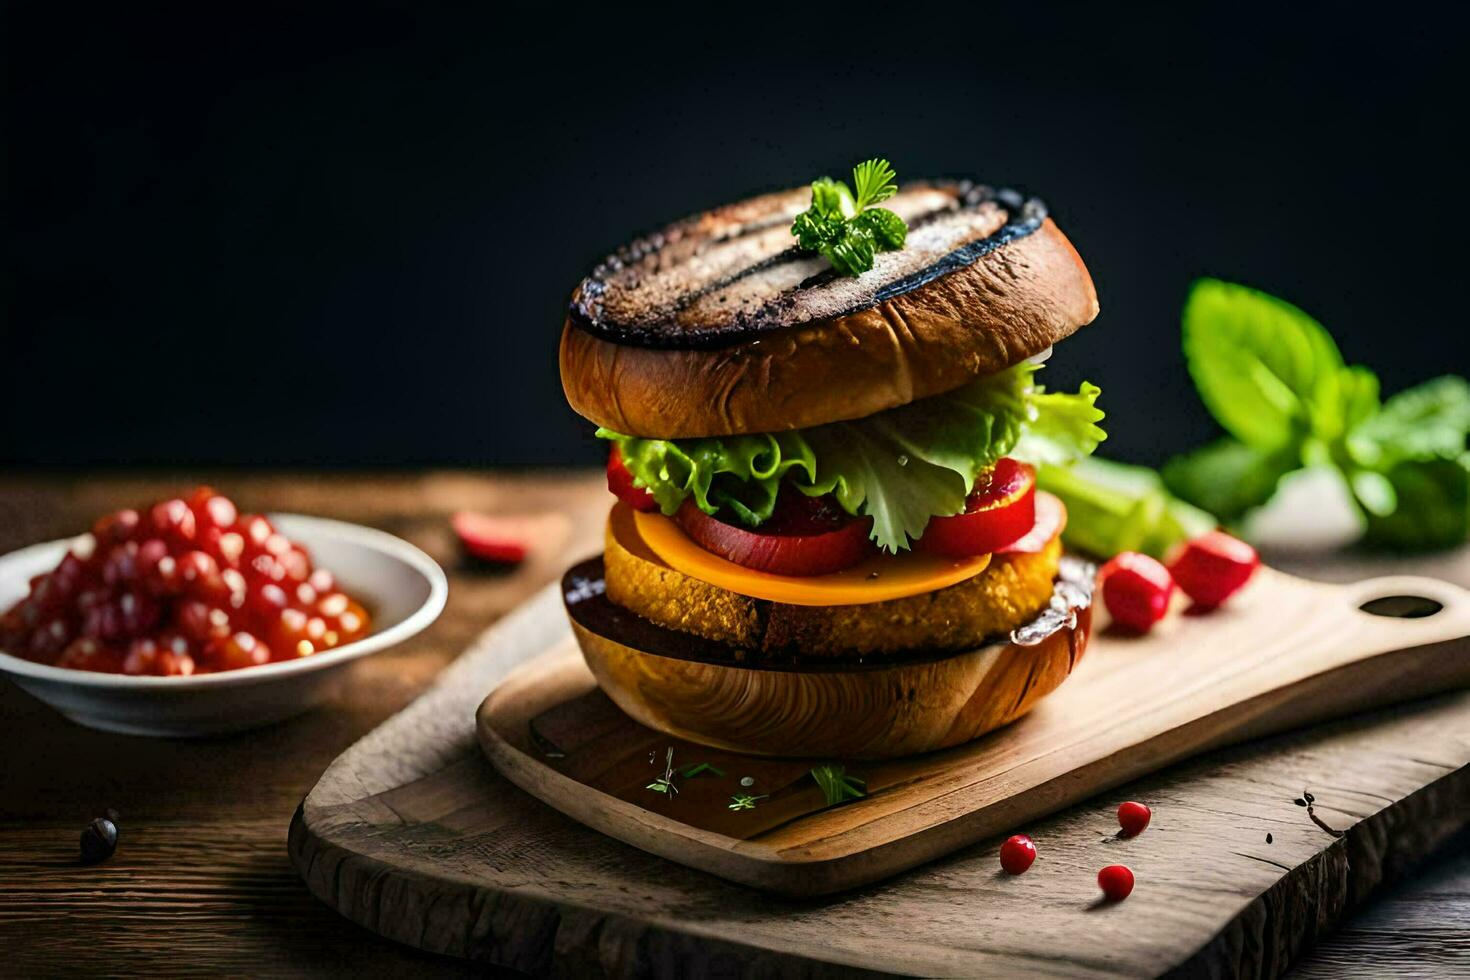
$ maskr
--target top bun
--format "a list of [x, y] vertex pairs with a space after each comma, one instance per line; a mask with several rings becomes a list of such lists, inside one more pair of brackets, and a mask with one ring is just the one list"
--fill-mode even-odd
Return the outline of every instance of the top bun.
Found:
[[871, 270], [856, 278], [838, 276], [824, 258], [796, 250], [788, 227], [809, 204], [809, 187], [766, 195], [694, 216], [618, 250], [576, 288], [561, 339], [559, 369], [571, 407], [594, 423], [628, 435], [656, 438], [688, 438], [786, 430], [858, 418], [957, 388], [1041, 352], [1095, 318], [1098, 308], [1093, 282], [1077, 253], [1037, 200], [968, 183], [914, 183], [884, 203], [910, 225], [904, 249], [878, 254]]

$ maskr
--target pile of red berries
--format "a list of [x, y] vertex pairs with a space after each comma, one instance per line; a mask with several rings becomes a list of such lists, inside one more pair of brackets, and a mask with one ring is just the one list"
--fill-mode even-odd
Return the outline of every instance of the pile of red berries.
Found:
[[307, 551], [278, 532], [264, 516], [239, 514], [232, 501], [202, 486], [188, 497], [161, 501], [144, 512], [123, 510], [102, 517], [51, 572], [31, 579], [29, 595], [0, 617], [0, 647], [15, 655], [63, 667], [127, 674], [177, 676], [236, 669], [305, 656], [358, 639], [369, 631], [369, 617], [362, 605], [337, 589], [331, 572], [315, 568]]

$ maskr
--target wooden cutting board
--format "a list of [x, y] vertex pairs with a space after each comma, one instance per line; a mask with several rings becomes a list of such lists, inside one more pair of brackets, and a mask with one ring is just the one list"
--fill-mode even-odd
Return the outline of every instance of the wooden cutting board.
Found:
[[[998, 872], [993, 838], [871, 886], [819, 899], [786, 899], [718, 879], [597, 834], [517, 789], [484, 760], [476, 741], [474, 709], [516, 666], [565, 644], [570, 635], [556, 590], [550, 588], [477, 640], [423, 697], [337, 758], [299, 809], [289, 832], [291, 857], [313, 893], [352, 920], [393, 939], [433, 951], [537, 973], [849, 975], [856, 972], [962, 975], [1131, 976], [1178, 970], [1221, 976], [1277, 974], [1375, 888], [1470, 822], [1470, 692], [1458, 692], [1205, 754], [1046, 817], [1009, 826], [1037, 839], [1041, 855], [1028, 874], [1013, 879]], [[1098, 867], [1122, 861], [1134, 869], [1139, 886], [1124, 904], [1098, 907], [1094, 879]], [[1120, 799], [1139, 799], [1154, 808], [1153, 824], [1136, 840], [1118, 841], [1113, 811]], [[1081, 667], [1090, 672], [1127, 663], [1132, 648], [1102, 634]], [[1293, 802], [1306, 791], [1316, 796], [1313, 815]], [[1081, 670], [1056, 696], [1089, 675]]]
[[[1231, 604], [1207, 614], [1189, 615], [1178, 609], [1147, 637], [1099, 636], [1070, 679], [1018, 723], [956, 748], [887, 762], [757, 759], [680, 740], [640, 726], [599, 691], [574, 642], [563, 644], [519, 668], [488, 696], [477, 714], [481, 746], [499, 771], [527, 792], [586, 825], [652, 853], [746, 885], [795, 896], [819, 895], [867, 884], [1027, 822], [1204, 750], [1406, 699], [1470, 685], [1470, 593], [1448, 583], [1409, 577], [1371, 580], [1347, 586], [1314, 583], [1265, 568]], [[828, 802], [809, 770], [820, 763], [837, 763], [866, 786], [867, 796], [835, 807]], [[704, 762], [715, 768], [652, 790], [672, 760], [674, 771]], [[729, 809], [737, 794], [760, 796], [752, 809]]]

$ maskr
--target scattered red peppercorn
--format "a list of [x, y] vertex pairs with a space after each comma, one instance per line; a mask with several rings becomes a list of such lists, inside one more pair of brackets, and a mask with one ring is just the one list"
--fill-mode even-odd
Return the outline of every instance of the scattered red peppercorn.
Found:
[[1100, 573], [1102, 595], [1107, 608], [1114, 621], [1125, 628], [1141, 633], [1149, 630], [1166, 615], [1175, 586], [1168, 569], [1155, 559], [1137, 552], [1122, 552], [1104, 565]]
[[1002, 845], [1000, 851], [1000, 862], [1004, 871], [1013, 875], [1020, 875], [1030, 868], [1036, 857], [1037, 851], [1034, 843], [1028, 835], [1019, 834], [1009, 837]]
[[1204, 608], [1213, 608], [1220, 605], [1248, 582], [1261, 563], [1257, 552], [1248, 544], [1221, 531], [1212, 531], [1189, 542], [1169, 567], [1176, 583], [1195, 603]]
[[1120, 805], [1117, 812], [1118, 821], [1122, 831], [1122, 835], [1126, 837], [1134, 837], [1143, 831], [1149, 824], [1151, 817], [1151, 812], [1149, 806], [1133, 801], [1128, 801]]
[[1122, 865], [1111, 865], [1100, 870], [1097, 878], [1099, 886], [1107, 900], [1113, 902], [1121, 901], [1129, 896], [1134, 886], [1134, 876], [1130, 869]]

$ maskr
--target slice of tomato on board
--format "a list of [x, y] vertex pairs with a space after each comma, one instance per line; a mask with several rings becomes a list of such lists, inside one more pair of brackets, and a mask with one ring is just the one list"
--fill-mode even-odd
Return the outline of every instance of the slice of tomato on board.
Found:
[[571, 529], [569, 520], [565, 514], [554, 513], [496, 515], [465, 511], [452, 515], [452, 526], [467, 553], [478, 559], [495, 564], [514, 564], [525, 560], [532, 551], [538, 548], [554, 551], [565, 543]]
[[811, 497], [793, 489], [783, 489], [770, 519], [753, 529], [723, 521], [703, 512], [691, 498], [684, 503], [674, 518], [687, 535], [704, 549], [743, 566], [776, 574], [799, 576], [823, 575], [850, 567], [871, 554], [872, 548], [868, 538], [871, 519], [849, 516], [829, 497]]
[[952, 558], [963, 558], [997, 551], [1019, 540], [1028, 533], [1036, 522], [1036, 480], [1033, 468], [1007, 457], [999, 460], [989, 473], [980, 476], [961, 514], [931, 519], [916, 546], [926, 552]]

